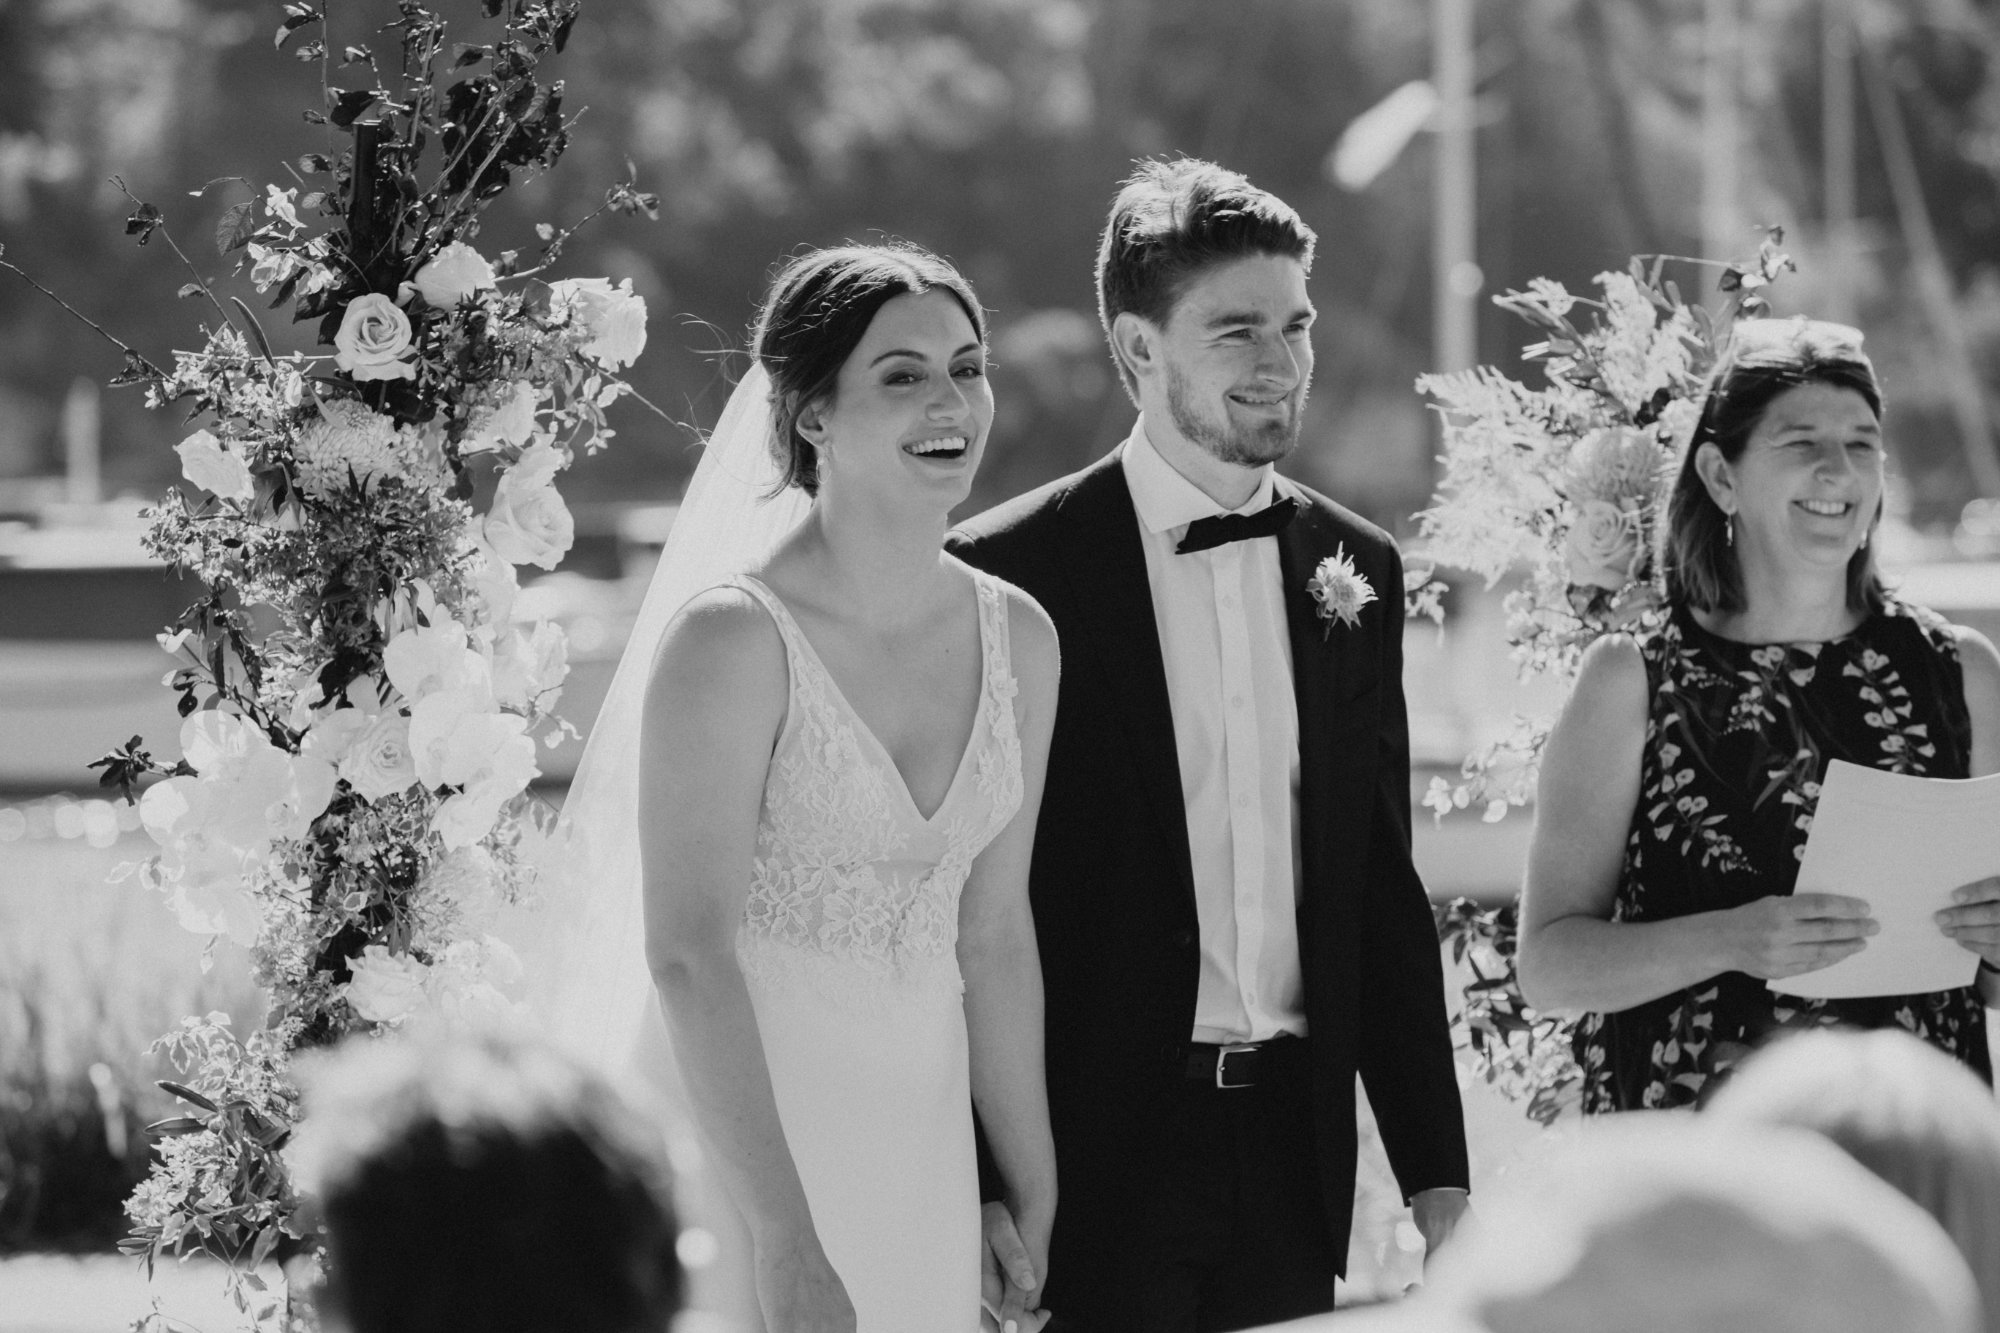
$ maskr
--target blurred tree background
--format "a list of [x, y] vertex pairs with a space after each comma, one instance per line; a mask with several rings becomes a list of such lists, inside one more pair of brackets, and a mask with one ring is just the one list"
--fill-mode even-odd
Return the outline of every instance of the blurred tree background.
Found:
[[[1400, 530], [1428, 495], [1434, 429], [1410, 383], [1431, 365], [1432, 136], [1419, 132], [1363, 190], [1334, 183], [1329, 153], [1354, 118], [1431, 69], [1431, 5], [1413, 0], [589, 0], [557, 72], [578, 125], [558, 171], [508, 193], [486, 217], [481, 249], [534, 248], [533, 223], [574, 219], [593, 208], [629, 158], [662, 201], [661, 220], [601, 219], [570, 249], [562, 272], [630, 277], [653, 305], [652, 339], [634, 382], [676, 419], [700, 427], [720, 411], [755, 300], [778, 258], [803, 245], [888, 235], [918, 240], [958, 260], [993, 309], [998, 422], [973, 505], [982, 506], [1088, 461], [1121, 436], [1130, 418], [1096, 330], [1091, 269], [1104, 206], [1135, 156], [1186, 152], [1219, 159], [1293, 202], [1320, 233], [1318, 379], [1296, 473]], [[1852, 0], [1860, 41], [1854, 225], [1838, 265], [1830, 257], [1823, 155], [1826, 0], [1739, 0], [1741, 254], [1755, 248], [1754, 223], [1782, 223], [1804, 272], [1777, 292], [1779, 312], [1846, 310], [1863, 326], [1890, 388], [1892, 434], [1911, 518], [1947, 526], [1979, 489], [1978, 458], [1997, 442], [1965, 438], [1968, 383], [2000, 421], [2000, 6], [1992, 0]], [[228, 268], [205, 239], [236, 192], [186, 193], [217, 175], [291, 183], [284, 163], [325, 147], [326, 132], [299, 117], [319, 102], [318, 69], [271, 52], [281, 8], [270, 0], [0, 0], [0, 241], [7, 257], [154, 357], [195, 342], [201, 309], [174, 296], [187, 279], [158, 240], [141, 250], [121, 233], [128, 204], [109, 177], [161, 206], [176, 237], [204, 273]], [[1477, 0], [1478, 261], [1487, 295], [1547, 274], [1577, 289], [1631, 254], [1700, 252], [1704, 0]], [[118, 369], [115, 353], [14, 278], [0, 273], [0, 481], [60, 471], [62, 403], [79, 375], [102, 382]], [[626, 404], [618, 447], [579, 466], [573, 499], [672, 498], [692, 467], [694, 437]], [[181, 423], [113, 390], [103, 400], [105, 489], [152, 492], [174, 477]], [[332, 44], [370, 43], [395, 10], [387, 0], [334, 4]], [[1479, 359], [1513, 366], [1525, 329], [1481, 302]], [[1922, 246], [1888, 163], [1905, 148], [1935, 247]], [[441, 5], [469, 41], [484, 28], [476, 0]]]

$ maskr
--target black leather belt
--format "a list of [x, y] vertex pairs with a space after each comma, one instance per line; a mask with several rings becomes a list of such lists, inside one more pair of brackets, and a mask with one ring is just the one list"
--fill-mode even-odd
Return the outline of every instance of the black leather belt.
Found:
[[1306, 1041], [1290, 1034], [1281, 1034], [1261, 1042], [1221, 1044], [1190, 1043], [1186, 1072], [1188, 1080], [1221, 1089], [1246, 1088], [1269, 1082], [1298, 1068], [1306, 1049]]

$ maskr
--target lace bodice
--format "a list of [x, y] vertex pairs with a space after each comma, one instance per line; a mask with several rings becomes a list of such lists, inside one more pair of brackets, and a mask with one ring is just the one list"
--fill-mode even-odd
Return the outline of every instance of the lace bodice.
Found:
[[983, 665], [981, 690], [974, 726], [946, 796], [928, 819], [918, 810], [888, 752], [856, 714], [781, 600], [755, 577], [739, 576], [730, 584], [755, 597], [771, 613], [785, 643], [790, 680], [787, 718], [773, 753], [760, 816], [750, 889], [737, 941], [738, 957], [751, 981], [802, 976], [827, 998], [851, 1002], [907, 990], [962, 990], [955, 954], [959, 898], [974, 859], [1018, 810], [1023, 793], [1005, 598], [997, 580], [975, 571]]

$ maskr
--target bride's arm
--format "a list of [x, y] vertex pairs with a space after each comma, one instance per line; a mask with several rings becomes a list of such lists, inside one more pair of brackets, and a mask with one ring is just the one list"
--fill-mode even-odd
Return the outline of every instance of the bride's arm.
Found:
[[783, 1133], [756, 1020], [733, 947], [748, 890], [758, 819], [770, 757], [786, 712], [788, 681], [783, 646], [771, 618], [741, 594], [717, 593], [698, 598], [668, 629], [652, 667], [642, 729], [639, 800], [645, 900], [646, 952], [696, 1119], [716, 1150], [714, 1160], [752, 1235], [759, 1298], [774, 1329], [853, 1327], [847, 1298], [817, 1239], [803, 1187]]
[[[1038, 1289], [1046, 1277], [1049, 1238], [1056, 1204], [1055, 1158], [1049, 1126], [1043, 1059], [1043, 995], [1035, 932], [1028, 896], [1028, 875], [1056, 705], [1059, 665], [1055, 630], [1039, 607], [1022, 594], [1009, 592], [1012, 664], [1018, 685], [1015, 707], [1022, 752], [1023, 801], [1019, 811], [974, 863], [961, 902], [958, 954], [964, 979], [972, 1093], [984, 1133], [1004, 1183], [1007, 1206], [1034, 1263]], [[1036, 1293], [1008, 1290], [1009, 1300], [1037, 1306]]]

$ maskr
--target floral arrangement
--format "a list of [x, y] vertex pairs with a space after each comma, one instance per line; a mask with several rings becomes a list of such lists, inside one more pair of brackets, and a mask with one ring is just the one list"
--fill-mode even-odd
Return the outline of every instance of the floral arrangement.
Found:
[[[626, 282], [539, 279], [580, 225], [539, 227], [539, 256], [477, 250], [481, 211], [517, 176], [554, 167], [569, 138], [560, 84], [539, 81], [539, 65], [565, 45], [577, 0], [484, 0], [502, 31], [486, 44], [447, 44], [445, 22], [418, 0], [398, 0], [399, 77], [386, 80], [366, 46], [329, 49], [326, 0], [291, 0], [276, 40], [319, 68], [357, 71], [356, 87], [325, 86], [325, 109], [305, 113], [345, 147], [298, 158], [294, 183], [227, 208], [215, 240], [255, 291], [317, 325], [322, 354], [277, 355], [248, 303], [221, 300], [197, 270], [182, 292], [212, 309], [203, 345], [160, 368], [98, 327], [126, 356], [117, 383], [143, 386], [149, 406], [183, 405], [198, 428], [177, 447], [187, 484], [150, 511], [148, 549], [207, 588], [161, 640], [183, 719], [178, 760], [157, 760], [137, 737], [93, 765], [132, 801], [159, 850], [136, 871], [190, 930], [246, 948], [271, 1004], [261, 1029], [238, 1039], [226, 1014], [192, 1018], [159, 1042], [187, 1080], [165, 1085], [190, 1111], [158, 1125], [158, 1161], [127, 1206], [136, 1228], [123, 1248], [146, 1261], [201, 1251], [229, 1264], [237, 1305], [261, 1321], [277, 1315], [253, 1269], [266, 1258], [311, 1250], [281, 1152], [299, 1113], [288, 1061], [295, 1050], [409, 1022], [462, 1020], [504, 1008], [519, 963], [486, 929], [501, 904], [532, 897], [548, 820], [527, 789], [537, 772], [537, 737], [556, 744], [567, 648], [558, 627], [513, 625], [516, 565], [554, 568], [573, 541], [573, 523], [556, 485], [571, 462], [614, 438], [604, 410], [631, 389], [618, 374], [645, 346], [646, 309]], [[186, 262], [159, 209], [137, 199], [126, 228], [143, 245], [157, 235]], [[658, 200], [624, 182], [593, 212], [654, 213]], [[497, 473], [483, 514], [473, 500]]]
[[[1706, 385], [1736, 319], [1766, 312], [1762, 290], [1793, 266], [1774, 227], [1752, 261], [1723, 265], [1719, 313], [1683, 300], [1661, 257], [1636, 258], [1627, 271], [1598, 274], [1599, 300], [1587, 300], [1544, 278], [1495, 299], [1544, 335], [1522, 355], [1543, 365], [1546, 384], [1533, 388], [1490, 366], [1419, 378], [1418, 389], [1434, 399], [1443, 421], [1443, 471], [1437, 503], [1417, 517], [1428, 556], [1438, 564], [1480, 575], [1488, 585], [1519, 572], [1523, 583], [1507, 595], [1508, 639], [1521, 674], [1572, 683], [1585, 647], [1604, 633], [1650, 628], [1665, 614], [1660, 552], [1668, 490], [1699, 418]], [[1472, 973], [1463, 1014], [1468, 1052], [1477, 1071], [1546, 1123], [1574, 1101], [1581, 1082], [1569, 1053], [1567, 1025], [1536, 1014], [1522, 1003], [1514, 973], [1515, 907], [1485, 910], [1463, 900], [1437, 910], [1440, 936]], [[1477, 805], [1491, 822], [1532, 798], [1539, 758], [1553, 719], [1517, 717], [1509, 733], [1465, 759], [1458, 782], [1435, 776], [1424, 801], [1438, 815]], [[1443, 583], [1419, 573], [1406, 593], [1406, 610], [1442, 620]], [[1586, 326], [1573, 317], [1580, 307], [1591, 314]]]

